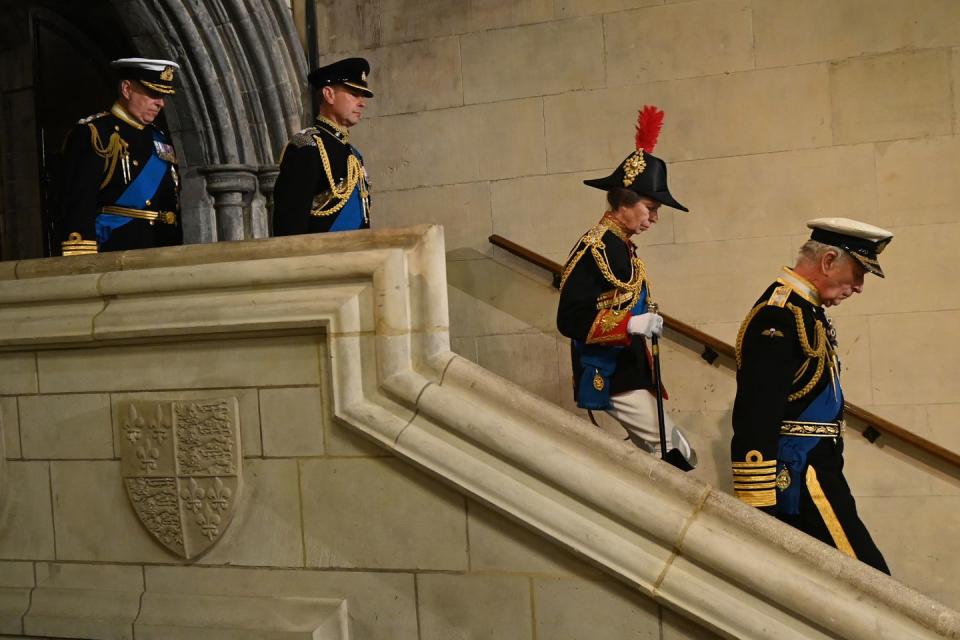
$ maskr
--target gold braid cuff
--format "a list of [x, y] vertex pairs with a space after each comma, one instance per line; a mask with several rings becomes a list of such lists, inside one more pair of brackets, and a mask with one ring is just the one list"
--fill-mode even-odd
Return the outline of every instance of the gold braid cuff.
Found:
[[79, 232], [71, 232], [66, 240], [61, 242], [62, 256], [69, 256], [98, 254], [98, 244], [96, 240], [84, 240]]
[[734, 487], [734, 492], [737, 498], [749, 505], [757, 507], [776, 506], [776, 476], [777, 460], [764, 460], [762, 454], [756, 450], [751, 450], [746, 455], [744, 461], [731, 462]]

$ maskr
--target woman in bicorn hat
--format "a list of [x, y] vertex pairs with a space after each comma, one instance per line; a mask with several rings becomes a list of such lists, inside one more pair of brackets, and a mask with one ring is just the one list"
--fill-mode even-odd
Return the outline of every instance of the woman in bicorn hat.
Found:
[[[660, 448], [657, 406], [657, 388], [647, 339], [662, 334], [663, 320], [656, 312], [652, 290], [643, 261], [638, 256], [631, 236], [649, 230], [659, 219], [661, 206], [688, 212], [671, 194], [667, 187], [667, 163], [652, 154], [663, 120], [663, 112], [652, 106], [646, 106], [639, 112], [635, 148], [609, 177], [584, 181], [586, 185], [606, 191], [607, 210], [596, 224], [580, 238], [569, 255], [561, 276], [557, 325], [560, 332], [571, 340], [575, 398], [579, 407], [589, 410], [605, 410], [624, 427], [630, 440], [639, 448], [652, 453]], [[670, 450], [665, 460], [688, 471], [696, 465], [696, 454], [680, 431], [666, 418]]]

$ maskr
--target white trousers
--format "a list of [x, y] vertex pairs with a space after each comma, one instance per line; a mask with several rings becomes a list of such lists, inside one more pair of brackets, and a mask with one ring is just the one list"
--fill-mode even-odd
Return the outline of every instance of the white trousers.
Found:
[[[611, 408], [606, 411], [627, 431], [629, 438], [634, 445], [641, 449], [654, 454], [660, 454], [660, 440], [656, 398], [649, 390], [634, 390], [611, 396]], [[667, 448], [677, 448], [692, 465], [696, 466], [696, 453], [670, 417], [665, 413], [665, 431], [668, 436]]]
[[[650, 452], [659, 452], [660, 442], [656, 399], [654, 395], [647, 390], [633, 390], [611, 396], [611, 408], [607, 410], [608, 414], [618, 421], [628, 433], [630, 439], [637, 447]], [[666, 433], [670, 433], [674, 425], [670, 417], [665, 414]]]

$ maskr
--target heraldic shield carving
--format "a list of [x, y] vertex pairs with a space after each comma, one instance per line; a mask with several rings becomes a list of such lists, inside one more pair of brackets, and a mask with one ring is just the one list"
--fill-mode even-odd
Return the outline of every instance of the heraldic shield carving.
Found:
[[238, 407], [236, 397], [206, 400], [153, 402], [131, 401], [120, 406], [120, 435], [123, 478], [128, 496], [137, 516], [153, 537], [174, 553], [186, 559], [195, 558], [209, 549], [220, 539], [234, 514], [242, 486]]

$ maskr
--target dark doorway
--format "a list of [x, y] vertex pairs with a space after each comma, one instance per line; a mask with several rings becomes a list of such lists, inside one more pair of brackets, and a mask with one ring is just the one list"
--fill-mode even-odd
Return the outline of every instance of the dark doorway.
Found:
[[70, 195], [58, 193], [62, 144], [66, 134], [80, 118], [109, 109], [117, 92], [108, 65], [111, 59], [136, 55], [109, 0], [32, 0], [15, 2], [0, 0], [0, 34], [4, 35], [0, 49], [0, 154], [3, 158], [0, 170], [0, 258], [6, 260], [58, 255], [60, 235], [57, 212], [60, 198]]

